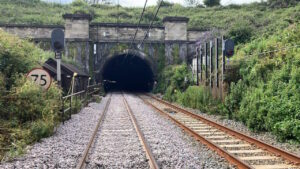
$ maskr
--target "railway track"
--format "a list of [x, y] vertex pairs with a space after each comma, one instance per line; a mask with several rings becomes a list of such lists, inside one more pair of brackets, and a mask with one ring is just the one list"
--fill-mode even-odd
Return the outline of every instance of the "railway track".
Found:
[[[148, 162], [149, 168], [153, 169], [157, 169], [159, 168], [157, 163], [146, 140], [143, 133], [142, 132], [134, 115], [124, 95], [122, 94], [123, 103], [126, 109], [127, 114], [128, 118], [123, 116], [118, 120], [124, 120], [124, 123], [132, 122], [131, 123], [134, 128], [135, 129], [131, 131], [135, 131], [141, 144], [146, 155], [147, 160]], [[111, 95], [107, 102], [104, 110], [97, 124], [88, 144], [84, 152], [83, 153], [82, 157], [79, 161], [76, 168], [79, 169], [88, 168], [86, 163], [89, 163], [88, 159], [90, 155], [92, 145], [95, 145], [95, 139], [97, 134], [102, 128], [100, 130], [100, 125], [105, 122], [105, 117], [108, 116], [107, 113], [111, 100]], [[116, 130], [113, 128], [106, 128], [105, 130], [109, 131], [109, 134], [113, 134], [117, 133], [120, 135], [129, 135], [128, 133], [119, 133], [123, 131], [127, 132], [128, 128], [120, 130]], [[131, 119], [128, 122], [127, 119]], [[117, 141], [121, 142], [119, 140], [115, 140]], [[116, 131], [117, 132], [112, 132], [112, 131]], [[123, 160], [125, 159], [121, 159], [119, 160]], [[97, 146], [101, 146], [101, 143], [100, 145]]]
[[287, 169], [285, 168], [292, 169], [300, 168], [300, 157], [262, 142], [258, 140], [226, 127], [193, 113], [174, 105], [150, 95], [139, 96], [144, 102], [152, 107], [160, 113], [168, 118], [198, 140], [206, 145], [211, 149], [212, 149], [231, 163], [238, 168], [244, 169]]

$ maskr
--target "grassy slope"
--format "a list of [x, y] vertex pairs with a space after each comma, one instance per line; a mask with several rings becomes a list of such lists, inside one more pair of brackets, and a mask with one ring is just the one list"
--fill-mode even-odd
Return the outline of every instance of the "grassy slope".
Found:
[[[156, 24], [162, 24], [162, 18], [165, 16], [185, 16], [190, 18], [189, 27], [192, 28], [200, 28], [204, 29], [211, 28], [219, 28], [225, 30], [230, 30], [238, 26], [246, 26], [252, 28], [255, 35], [260, 35], [263, 33], [271, 33], [275, 31], [273, 30], [286, 28], [289, 24], [299, 20], [300, 12], [300, 5], [286, 9], [271, 9], [262, 4], [253, 4], [241, 6], [216, 7], [214, 8], [193, 8], [191, 7], [187, 8], [177, 4], [176, 4], [171, 7], [161, 7]], [[27, 23], [50, 24], [63, 24], [65, 20], [61, 17], [63, 13], [72, 12], [72, 5], [67, 5], [49, 4], [42, 2], [30, 2], [35, 0], [29, 0], [25, 3], [20, 0], [13, 1], [7, 0], [0, 0], [1, 5], [0, 8], [0, 23]], [[93, 22], [117, 22], [118, 14], [116, 6], [109, 6], [99, 5], [88, 8], [92, 12], [94, 16]], [[142, 9], [140, 8], [127, 8], [119, 7], [119, 22], [137, 23]], [[143, 23], [149, 23], [153, 16], [154, 7], [148, 7], [144, 16]]]

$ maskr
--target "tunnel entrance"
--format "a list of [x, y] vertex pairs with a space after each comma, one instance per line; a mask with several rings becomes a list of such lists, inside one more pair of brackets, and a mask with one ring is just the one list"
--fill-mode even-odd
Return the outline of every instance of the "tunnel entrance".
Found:
[[128, 91], [135, 92], [133, 91], [140, 92], [147, 92], [152, 90], [154, 81], [154, 75], [151, 66], [150, 62], [143, 57], [136, 54], [129, 53], [126, 53], [113, 56], [106, 61], [102, 69], [102, 80], [104, 87], [106, 91]]

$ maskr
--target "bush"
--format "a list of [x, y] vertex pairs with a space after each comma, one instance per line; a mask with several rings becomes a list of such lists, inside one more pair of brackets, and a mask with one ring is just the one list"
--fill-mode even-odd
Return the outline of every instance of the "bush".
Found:
[[241, 80], [240, 80], [236, 83], [232, 82], [230, 86], [230, 90], [228, 95], [226, 96], [225, 100], [225, 104], [227, 111], [228, 117], [230, 118], [235, 117], [233, 118], [237, 118], [235, 112], [237, 112], [239, 110], [241, 101], [244, 96], [246, 87], [243, 81]]
[[162, 93], [165, 93], [164, 99], [171, 101], [175, 101], [177, 96], [174, 96], [179, 92], [181, 92], [187, 89], [187, 87], [191, 84], [192, 80], [191, 77], [191, 73], [188, 69], [187, 65], [186, 64], [182, 64], [182, 65], [169, 66], [164, 69], [162, 73], [162, 76], [159, 80], [155, 90]]
[[22, 123], [29, 121], [34, 121], [40, 119], [49, 120], [53, 122], [57, 119], [58, 113], [60, 109], [60, 100], [61, 92], [54, 83], [48, 90], [49, 91], [44, 91], [41, 87], [36, 85], [31, 81], [24, 78], [20, 77], [21, 79], [16, 82], [16, 86], [13, 89], [14, 92], [11, 92], [8, 96], [11, 100], [7, 101], [7, 106], [10, 113], [10, 117], [14, 117], [18, 119]]
[[33, 140], [35, 141], [39, 141], [43, 138], [48, 137], [52, 135], [54, 130], [54, 126], [53, 123], [50, 123], [46, 121], [40, 120], [36, 121], [31, 124], [30, 132]]
[[9, 34], [0, 29], [0, 71], [2, 75], [6, 82], [6, 89], [9, 90], [19, 76], [19, 74], [26, 74], [31, 69], [36, 66], [50, 57], [50, 53], [44, 51], [36, 47], [35, 47], [33, 43], [29, 43], [16, 37]]
[[72, 13], [77, 14], [91, 14], [93, 17], [95, 13], [94, 11], [85, 1], [81, 0], [76, 0], [71, 3]]
[[224, 109], [222, 104], [221, 101], [213, 98], [209, 89], [209, 88], [202, 86], [191, 86], [187, 88], [187, 90], [182, 93], [180, 98], [179, 98], [178, 102], [187, 107], [198, 109], [203, 112], [213, 114], [223, 114]]
[[[242, 121], [251, 129], [257, 131], [270, 131], [276, 134], [280, 140], [292, 139], [300, 142], [299, 137], [300, 102], [300, 59], [299, 48], [293, 48], [292, 46], [300, 40], [300, 25], [296, 25], [269, 37], [263, 37], [260, 39], [245, 45], [237, 54], [236, 58], [244, 58], [244, 54], [253, 54], [248, 60], [242, 63], [240, 69], [240, 75], [242, 79], [236, 83], [230, 86], [230, 93], [226, 99], [225, 103], [227, 110], [231, 113], [235, 112], [234, 117]], [[281, 51], [267, 53], [264, 55], [254, 55], [260, 52], [279, 49], [283, 47], [290, 47], [290, 49]]]
[[[22, 154], [26, 145], [31, 143], [44, 137], [50, 136], [53, 132], [54, 128], [58, 123], [58, 115], [61, 105], [60, 106], [61, 91], [54, 82], [46, 92], [39, 86], [35, 84], [30, 80], [26, 79], [26, 74], [31, 69], [35, 67], [40, 67], [39, 65], [51, 55], [43, 51], [27, 41], [18, 38], [0, 30], [0, 92], [1, 96], [0, 101], [0, 117], [1, 123], [7, 124], [8, 131], [4, 139], [0, 138], [0, 145], [9, 149], [7, 156], [12, 157]], [[4, 151], [0, 151], [0, 159], [4, 156]]]
[[203, 3], [208, 7], [219, 6], [220, 4], [220, 0], [204, 0]]
[[300, 2], [298, 1], [300, 0], [268, 0], [268, 5], [272, 8], [284, 8], [295, 5]]
[[249, 41], [253, 35], [254, 30], [250, 24], [246, 22], [240, 22], [242, 23], [237, 23], [232, 26], [232, 27], [228, 32], [226, 36], [233, 39], [235, 43], [239, 44], [240, 43], [244, 43]]

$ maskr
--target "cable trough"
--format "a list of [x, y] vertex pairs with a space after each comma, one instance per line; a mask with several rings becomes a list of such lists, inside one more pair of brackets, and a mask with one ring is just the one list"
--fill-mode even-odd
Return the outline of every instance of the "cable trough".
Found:
[[145, 96], [139, 96], [142, 100], [163, 115], [167, 117], [194, 137], [199, 141], [203, 143], [223, 157], [238, 168], [265, 169], [293, 169], [300, 168], [300, 157], [272, 146], [268, 144], [221, 125], [205, 118], [162, 100], [150, 95]]

